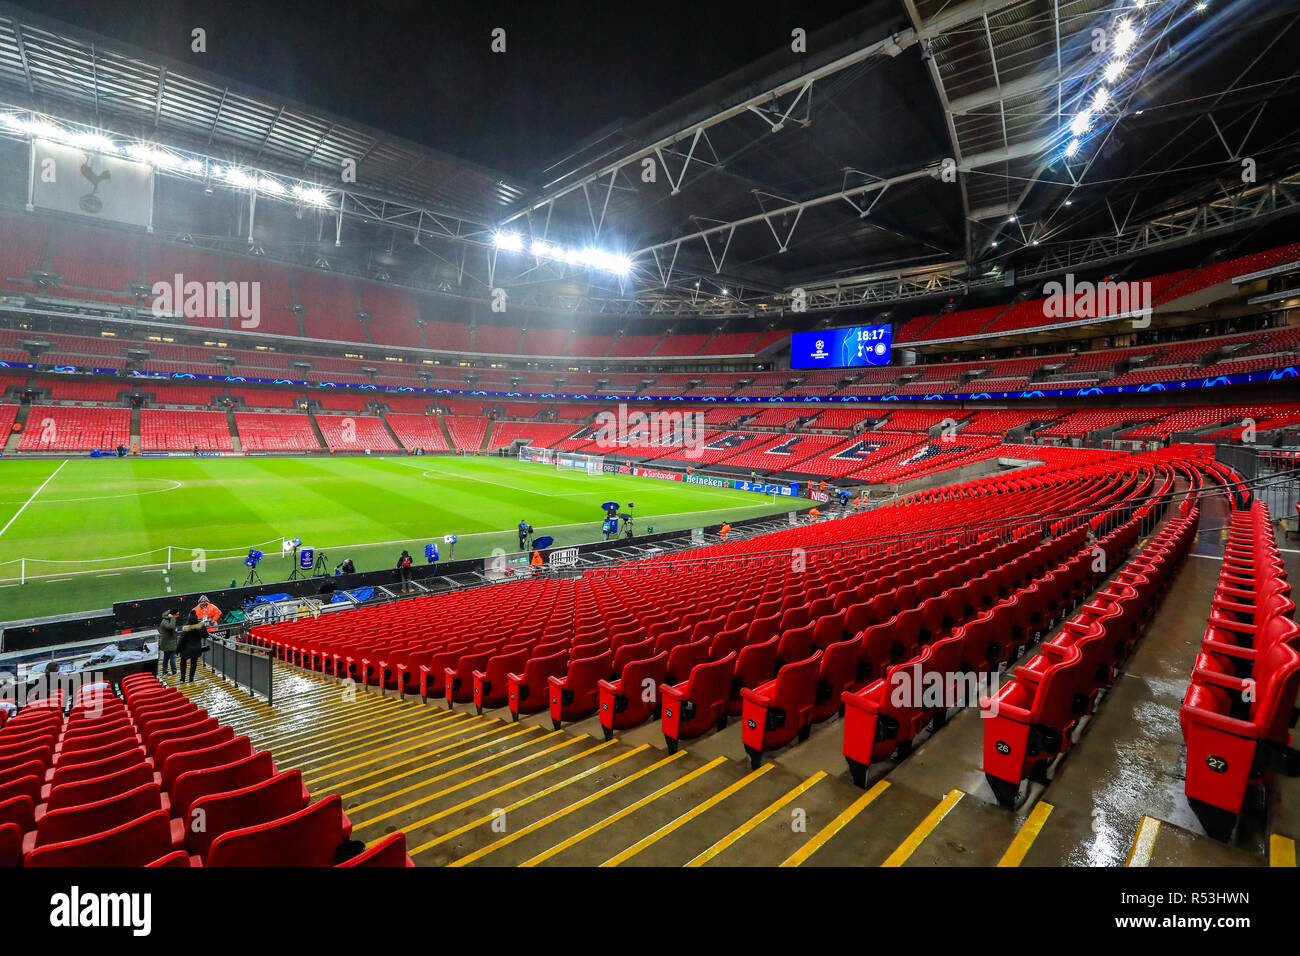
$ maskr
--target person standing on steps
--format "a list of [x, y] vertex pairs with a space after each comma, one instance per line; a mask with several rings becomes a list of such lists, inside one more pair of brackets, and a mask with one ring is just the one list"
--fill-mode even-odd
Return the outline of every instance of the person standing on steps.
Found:
[[191, 611], [180, 633], [178, 651], [180, 659], [180, 683], [194, 682], [198, 659], [203, 652], [207, 629], [196, 612]]
[[159, 667], [159, 676], [166, 674], [176, 675], [177, 671], [176, 660], [179, 641], [178, 630], [178, 611], [173, 609], [165, 611], [158, 626], [158, 649], [162, 656]]

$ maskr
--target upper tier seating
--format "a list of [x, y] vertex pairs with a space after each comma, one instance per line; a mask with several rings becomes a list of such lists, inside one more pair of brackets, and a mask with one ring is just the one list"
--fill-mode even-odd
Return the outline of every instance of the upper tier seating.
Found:
[[365, 341], [363, 326], [355, 316], [359, 310], [354, 286], [350, 280], [305, 270], [294, 270], [293, 277], [296, 300], [304, 308], [301, 318], [307, 337], [339, 341]]
[[367, 327], [372, 341], [378, 344], [387, 344], [417, 348], [421, 346], [420, 331], [416, 324], [418, 309], [411, 293], [403, 289], [391, 288], [372, 283], [362, 282], [357, 285], [360, 300], [361, 310], [369, 315]]

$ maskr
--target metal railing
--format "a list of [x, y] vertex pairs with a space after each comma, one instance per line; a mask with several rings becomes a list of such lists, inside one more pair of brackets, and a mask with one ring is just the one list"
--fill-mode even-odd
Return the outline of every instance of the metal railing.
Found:
[[273, 657], [266, 649], [237, 641], [225, 635], [213, 634], [209, 639], [209, 651], [205, 658], [205, 666], [228, 681], [256, 696], [263, 696], [267, 704], [273, 706]]

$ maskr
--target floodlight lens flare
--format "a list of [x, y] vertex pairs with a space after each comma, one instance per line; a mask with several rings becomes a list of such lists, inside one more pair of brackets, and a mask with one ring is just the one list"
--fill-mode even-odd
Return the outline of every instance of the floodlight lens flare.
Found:
[[520, 251], [523, 247], [522, 237], [517, 233], [509, 232], [497, 232], [494, 236], [494, 242], [500, 248], [509, 251]]

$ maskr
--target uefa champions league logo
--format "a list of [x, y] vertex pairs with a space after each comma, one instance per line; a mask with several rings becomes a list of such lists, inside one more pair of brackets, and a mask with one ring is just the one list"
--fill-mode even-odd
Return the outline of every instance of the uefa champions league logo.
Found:
[[815, 343], [815, 350], [812, 354], [811, 357], [819, 360], [827, 358], [829, 354], [824, 351], [825, 343], [823, 339], [818, 339]]

